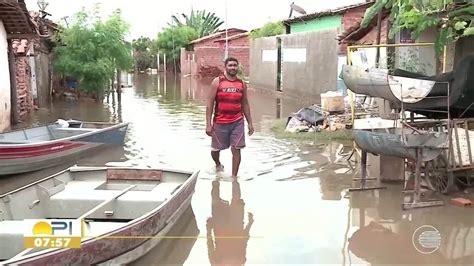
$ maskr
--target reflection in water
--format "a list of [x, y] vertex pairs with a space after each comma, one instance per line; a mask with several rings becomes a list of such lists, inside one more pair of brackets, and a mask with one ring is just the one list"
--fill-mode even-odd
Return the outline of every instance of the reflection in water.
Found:
[[[133, 262], [133, 264], [142, 265], [183, 265], [189, 256], [191, 250], [195, 243], [200, 232], [197, 226], [196, 218], [191, 205], [182, 215], [173, 227], [168, 233], [166, 238], [162, 239], [158, 245], [144, 256]], [[181, 236], [179, 237], [173, 238], [176, 236]]]
[[[245, 180], [239, 180], [244, 191], [245, 205], [238, 193], [239, 183], [234, 183], [235, 195], [229, 203], [219, 198], [219, 191], [225, 194], [228, 182], [214, 183], [212, 213], [209, 207], [209, 196], [215, 174], [212, 161], [208, 156], [210, 140], [205, 134], [205, 97], [211, 80], [159, 75], [136, 75], [133, 88], [123, 88], [122, 101], [118, 102], [116, 94], [103, 104], [83, 99], [79, 102], [55, 101], [49, 108], [42, 108], [20, 127], [54, 121], [59, 118], [111, 122], [125, 121], [130, 122], [123, 149], [115, 151], [99, 151], [77, 162], [77, 164], [101, 165], [109, 161], [123, 161], [144, 166], [201, 170], [191, 206], [196, 216], [183, 217], [184, 226], [178, 225], [170, 235], [184, 236], [185, 238], [167, 239], [162, 243], [170, 247], [154, 249], [136, 265], [177, 264], [207, 264], [225, 261], [239, 263], [248, 262], [265, 264], [284, 263], [291, 265], [299, 264], [382, 263], [393, 264], [403, 260], [431, 264], [440, 263], [436, 260], [452, 264], [474, 265], [474, 221], [470, 209], [456, 208], [448, 204], [442, 207], [405, 211], [401, 210], [403, 195], [401, 186], [389, 185], [386, 190], [357, 192], [344, 195], [346, 189], [354, 186], [352, 178], [358, 175], [351, 165], [341, 158], [344, 149], [353, 143], [297, 143], [275, 138], [269, 130], [274, 119], [279, 117], [283, 118], [307, 105], [302, 102], [284, 98], [278, 102], [276, 97], [249, 88], [249, 94], [256, 133], [249, 139], [241, 169]], [[410, 239], [417, 227], [425, 224], [432, 225], [441, 231], [442, 245], [436, 256], [412, 253]], [[60, 170], [62, 166], [24, 175], [0, 178], [0, 193], [25, 185]], [[379, 174], [378, 162], [369, 158], [371, 177]], [[245, 219], [244, 208], [258, 214], [258, 223], [252, 225], [252, 217]], [[260, 241], [248, 241], [250, 226], [253, 234], [264, 236]], [[218, 238], [233, 234], [244, 237], [240, 239]], [[203, 234], [204, 230], [211, 234], [209, 246]], [[186, 237], [199, 235], [197, 228], [202, 232], [199, 239]], [[351, 237], [350, 247], [346, 242]], [[402, 252], [408, 254], [404, 259]], [[288, 223], [288, 217], [294, 218]]]
[[[463, 212], [448, 205], [443, 207], [422, 209], [411, 212], [403, 212], [400, 207], [403, 197], [402, 190], [391, 185], [387, 190], [351, 193], [352, 225], [359, 227], [348, 239], [348, 248], [352, 255], [372, 264], [418, 264], [433, 265], [437, 264], [454, 265], [472, 265], [474, 261], [474, 219], [462, 222], [455, 222], [462, 220], [464, 216]], [[441, 234], [441, 245], [437, 251], [431, 254], [422, 254], [415, 249], [413, 242], [418, 240], [412, 238], [417, 228], [426, 225], [434, 226]]]
[[212, 216], [207, 221], [207, 239], [209, 261], [214, 265], [222, 264], [241, 265], [245, 264], [246, 260], [246, 250], [250, 229], [254, 221], [252, 212], [248, 214], [248, 223], [244, 226], [245, 203], [241, 197], [240, 185], [235, 179], [232, 183], [232, 197], [230, 203], [220, 198], [220, 181], [212, 181]]

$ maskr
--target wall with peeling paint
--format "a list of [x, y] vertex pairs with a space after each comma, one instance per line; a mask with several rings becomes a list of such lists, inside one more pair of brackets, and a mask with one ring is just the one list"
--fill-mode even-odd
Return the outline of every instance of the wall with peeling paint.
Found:
[[0, 23], [0, 132], [2, 132], [10, 126], [10, 104], [10, 76], [8, 58], [8, 49], [7, 36], [5, 28], [1, 20]]

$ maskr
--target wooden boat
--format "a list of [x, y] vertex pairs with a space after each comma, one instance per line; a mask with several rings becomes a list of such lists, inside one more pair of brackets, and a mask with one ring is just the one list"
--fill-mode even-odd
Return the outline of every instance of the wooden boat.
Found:
[[72, 161], [84, 155], [85, 152], [108, 145], [123, 145], [126, 132], [128, 127], [128, 123], [108, 123], [71, 121], [58, 120], [57, 122], [41, 126], [11, 131], [0, 134], [0, 175], [6, 175], [22, 173], [38, 170], [60, 164], [68, 161]]
[[[80, 265], [129, 263], [139, 258], [158, 245], [177, 220], [190, 206], [199, 171], [191, 172], [157, 169], [145, 169], [126, 167], [80, 167], [76, 166], [1, 196], [0, 197], [0, 263], [20, 265], [30, 264], [43, 265], [57, 265], [76, 264]], [[81, 241], [81, 248], [60, 249], [56, 248], [24, 250], [24, 239], [25, 225], [23, 219], [47, 219], [45, 218], [64, 219], [78, 219], [84, 221], [83, 234]]]

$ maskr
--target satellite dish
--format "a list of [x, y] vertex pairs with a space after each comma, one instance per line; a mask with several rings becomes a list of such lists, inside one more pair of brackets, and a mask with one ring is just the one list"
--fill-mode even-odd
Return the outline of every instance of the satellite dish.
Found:
[[294, 10], [297, 13], [304, 15], [308, 14], [307, 13], [303, 8], [297, 5], [292, 2], [292, 4], [290, 4], [290, 12], [289, 17], [290, 19]]

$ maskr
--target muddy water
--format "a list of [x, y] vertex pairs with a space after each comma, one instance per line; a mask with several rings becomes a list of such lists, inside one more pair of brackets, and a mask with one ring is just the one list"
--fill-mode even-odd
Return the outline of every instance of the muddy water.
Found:
[[[285, 99], [279, 100], [272, 96], [252, 90], [250, 96], [253, 116], [257, 133], [247, 139], [238, 182], [230, 180], [230, 150], [221, 155], [225, 170], [217, 182], [209, 152], [210, 139], [204, 134], [205, 118], [204, 97], [209, 81], [169, 76], [165, 79], [145, 75], [135, 79], [135, 88], [124, 88], [121, 104], [111, 98], [101, 104], [90, 102], [57, 102], [50, 107], [39, 110], [27, 123], [32, 124], [53, 121], [59, 118], [68, 118], [101, 121], [130, 121], [125, 147], [110, 149], [81, 160], [77, 164], [101, 164], [108, 161], [127, 161], [137, 165], [160, 166], [183, 169], [199, 169], [200, 173], [191, 207], [169, 234], [178, 238], [163, 240], [162, 245], [134, 263], [134, 265], [167, 264], [252, 264], [256, 263], [315, 264], [389, 264], [400, 263], [423, 264], [454, 264], [465, 265], [474, 263], [474, 218], [472, 209], [464, 209], [450, 206], [404, 211], [400, 210], [403, 197], [400, 185], [387, 185], [387, 189], [348, 193], [346, 189], [358, 185], [351, 180], [359, 172], [341, 156], [351, 148], [341, 143], [321, 144], [308, 142], [298, 143], [276, 139], [269, 130], [272, 119], [286, 117], [306, 104]], [[430, 225], [439, 230], [442, 239], [440, 249], [426, 256], [415, 249], [412, 239], [415, 230], [422, 225]], [[1, 193], [40, 178], [64, 166], [35, 173], [0, 179]], [[372, 162], [370, 174], [377, 175], [377, 164]], [[246, 236], [248, 231], [249, 238], [230, 239], [225, 236]]]

